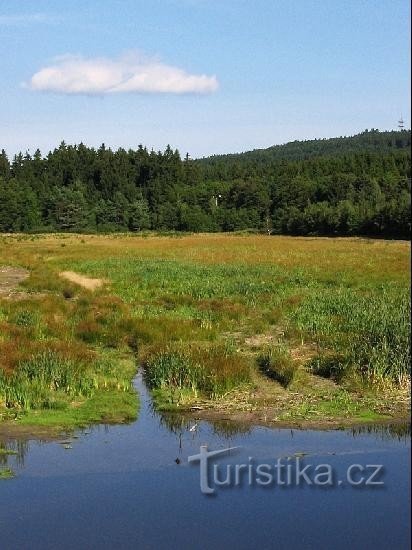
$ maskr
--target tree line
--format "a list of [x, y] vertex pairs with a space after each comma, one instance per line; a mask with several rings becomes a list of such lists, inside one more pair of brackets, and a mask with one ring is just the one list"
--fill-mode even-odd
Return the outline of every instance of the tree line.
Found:
[[296, 142], [235, 155], [220, 155], [192, 161], [188, 155], [183, 158], [169, 146], [160, 153], [140, 146], [135, 150], [113, 150], [103, 145], [97, 149], [83, 145], [68, 145], [63, 142], [45, 157], [38, 149], [33, 155], [19, 153], [10, 160], [4, 150], [0, 153], [0, 232], [105, 232], [154, 230], [203, 232], [249, 230], [298, 235], [366, 235], [409, 238], [411, 224], [410, 213], [411, 179], [410, 131], [384, 132], [370, 130], [356, 136]]

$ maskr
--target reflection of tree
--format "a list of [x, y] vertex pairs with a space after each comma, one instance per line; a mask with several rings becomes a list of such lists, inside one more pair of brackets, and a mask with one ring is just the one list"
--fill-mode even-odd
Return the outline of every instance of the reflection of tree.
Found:
[[29, 450], [29, 442], [26, 440], [16, 440], [18, 439], [8, 440], [0, 439], [0, 465], [5, 466], [9, 465], [9, 460], [12, 458], [16, 464], [16, 465], [20, 467], [24, 466], [25, 458]]
[[354, 437], [365, 434], [371, 434], [380, 435], [382, 439], [387, 440], [397, 439], [399, 441], [406, 440], [410, 438], [411, 432], [411, 425], [409, 421], [400, 423], [386, 424], [381, 424], [365, 426], [358, 426], [352, 428], [352, 433]]

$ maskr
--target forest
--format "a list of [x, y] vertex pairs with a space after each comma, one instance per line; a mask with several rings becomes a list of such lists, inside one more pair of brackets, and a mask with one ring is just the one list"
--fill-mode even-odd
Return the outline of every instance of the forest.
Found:
[[141, 145], [134, 149], [114, 151], [103, 144], [97, 149], [81, 144], [69, 145], [64, 142], [45, 156], [37, 149], [34, 154], [20, 153], [10, 159], [3, 149], [0, 155], [0, 232], [63, 232], [102, 233], [151, 230], [159, 231], [222, 232], [247, 230], [272, 234], [311, 235], [358, 235], [409, 239], [411, 226], [411, 134], [409, 130], [383, 132], [372, 128], [355, 136], [294, 142], [239, 154], [220, 155], [194, 160], [169, 146], [162, 152], [148, 149]]

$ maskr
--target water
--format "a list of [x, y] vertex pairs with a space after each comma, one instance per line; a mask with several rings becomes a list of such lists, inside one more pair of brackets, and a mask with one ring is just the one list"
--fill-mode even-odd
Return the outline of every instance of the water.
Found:
[[[137, 384], [141, 397], [141, 409], [138, 421], [128, 426], [96, 427], [81, 434], [69, 444], [54, 443], [8, 441], [20, 454], [8, 457], [8, 463], [17, 473], [16, 479], [0, 482], [0, 549], [90, 549], [120, 548], [187, 549], [231, 548], [324, 549], [409, 548], [409, 438], [399, 430], [379, 429], [367, 431], [337, 431], [323, 432], [241, 427], [222, 422], [218, 425], [155, 414], [142, 382], [138, 377]], [[214, 450], [235, 446], [240, 448], [215, 460], [223, 476], [227, 464], [274, 464], [277, 457], [292, 457], [287, 464], [296, 464], [295, 453], [306, 455], [301, 459], [302, 466], [329, 463], [338, 477], [343, 479], [350, 464], [383, 464], [384, 472], [378, 477], [385, 485], [352, 487], [347, 484], [323, 487], [317, 486], [249, 486], [247, 477], [241, 478], [240, 486], [218, 487], [214, 496], [200, 493], [199, 464], [188, 464], [188, 455], [198, 454], [201, 443]]]

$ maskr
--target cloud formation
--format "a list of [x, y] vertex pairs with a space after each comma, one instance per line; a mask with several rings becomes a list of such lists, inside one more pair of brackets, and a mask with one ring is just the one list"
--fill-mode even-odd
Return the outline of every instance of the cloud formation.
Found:
[[31, 77], [28, 87], [36, 91], [47, 91], [65, 94], [82, 94], [97, 95], [121, 93], [161, 93], [184, 94], [188, 93], [203, 94], [211, 93], [217, 90], [218, 82], [216, 76], [198, 75], [190, 74], [179, 68], [168, 65], [155, 58], [149, 58], [136, 54], [129, 54], [113, 60], [106, 58], [87, 58], [80, 56], [67, 55], [55, 59], [53, 64], [42, 68]]

